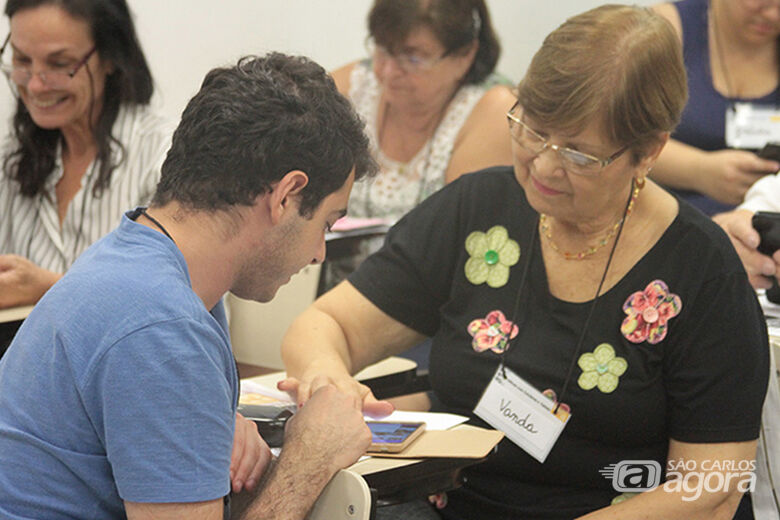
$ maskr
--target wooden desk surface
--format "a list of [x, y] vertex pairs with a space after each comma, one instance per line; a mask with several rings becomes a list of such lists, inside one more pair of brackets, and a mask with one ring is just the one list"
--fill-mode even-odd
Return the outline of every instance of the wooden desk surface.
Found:
[[12, 307], [13, 308], [0, 309], [0, 323], [4, 323], [8, 322], [19, 321], [25, 319], [29, 314], [33, 308], [33, 304], [28, 306]]

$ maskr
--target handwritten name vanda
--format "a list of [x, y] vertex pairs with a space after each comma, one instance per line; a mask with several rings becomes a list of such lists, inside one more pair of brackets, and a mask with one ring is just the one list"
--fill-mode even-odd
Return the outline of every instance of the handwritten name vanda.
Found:
[[512, 401], [506, 401], [501, 397], [500, 411], [506, 418], [533, 435], [539, 432], [534, 428], [534, 424], [528, 420], [531, 414], [530, 411], [525, 417], [521, 417], [510, 408]]

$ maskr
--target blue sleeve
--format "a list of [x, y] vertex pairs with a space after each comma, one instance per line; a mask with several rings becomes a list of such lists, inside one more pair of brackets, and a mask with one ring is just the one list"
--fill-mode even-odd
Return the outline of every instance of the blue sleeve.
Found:
[[209, 327], [189, 319], [175, 319], [145, 327], [126, 336], [111, 347], [88, 376], [84, 394], [85, 402], [98, 434], [102, 437], [119, 494], [123, 500], [138, 502], [188, 502], [213, 500], [229, 493], [229, 470], [235, 420], [234, 390], [227, 375], [234, 369], [226, 366], [225, 341]]

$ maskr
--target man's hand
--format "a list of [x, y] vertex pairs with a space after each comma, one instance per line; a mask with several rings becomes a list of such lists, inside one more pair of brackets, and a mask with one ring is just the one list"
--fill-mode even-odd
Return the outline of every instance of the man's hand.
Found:
[[727, 204], [735, 205], [742, 202], [748, 189], [759, 179], [763, 176], [777, 172], [780, 166], [777, 162], [760, 158], [756, 154], [747, 151], [726, 149], [711, 152], [707, 152], [704, 167], [706, 174], [699, 177], [698, 190], [714, 199]]
[[752, 226], [751, 221], [753, 214], [750, 210], [737, 210], [716, 215], [712, 219], [725, 230], [732, 242], [747, 272], [751, 285], [755, 288], [762, 288], [766, 289], [771, 287], [771, 281], [768, 277], [777, 276], [780, 272], [780, 251], [775, 252], [773, 259], [758, 252], [757, 248], [760, 242], [760, 237], [758, 233]]
[[313, 470], [317, 467], [319, 472], [327, 468], [328, 479], [338, 470], [349, 466], [365, 453], [371, 442], [371, 433], [364, 421], [359, 398], [352, 394], [342, 392], [332, 385], [324, 385], [315, 390], [304, 406], [287, 423], [282, 458], [287, 453], [294, 453], [296, 458]]
[[394, 407], [390, 402], [377, 400], [369, 388], [351, 377], [335, 378], [322, 375], [317, 375], [309, 382], [299, 380], [295, 378], [288, 378], [278, 383], [277, 388], [290, 394], [296, 401], [300, 409], [318, 389], [331, 385], [335, 386], [340, 392], [354, 397], [359, 410], [374, 417], [383, 417], [393, 413]]
[[237, 412], [233, 448], [231, 458], [230, 473], [231, 485], [233, 493], [238, 493], [245, 489], [250, 490], [254, 489], [271, 460], [272, 456], [269, 448], [258, 432], [256, 424], [252, 421], [245, 418]]
[[59, 279], [61, 275], [39, 267], [27, 259], [17, 255], [0, 255], [0, 308], [4, 308], [25, 305], [35, 304], [52, 285]]

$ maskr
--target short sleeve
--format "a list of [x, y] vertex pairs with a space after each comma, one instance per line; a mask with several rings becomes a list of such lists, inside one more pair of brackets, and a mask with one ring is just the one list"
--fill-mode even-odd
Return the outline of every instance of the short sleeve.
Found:
[[395, 319], [420, 333], [431, 336], [437, 331], [440, 322], [439, 309], [449, 297], [451, 286], [459, 256], [457, 245], [464, 241], [459, 240], [461, 193], [464, 183], [459, 179], [428, 198], [403, 218], [389, 231], [383, 246], [377, 253], [371, 256], [349, 278], [350, 283], [382, 310]]
[[769, 349], [765, 321], [756, 297], [743, 272], [732, 272], [705, 282], [695, 299], [697, 307], [691, 314], [688, 325], [677, 331], [680, 335], [675, 347], [666, 353], [664, 360], [668, 406], [669, 436], [683, 442], [736, 442], [756, 439], [759, 433], [762, 407], [769, 375], [768, 364]]
[[176, 319], [145, 327], [126, 336], [111, 347], [88, 377], [84, 393], [90, 417], [102, 439], [119, 494], [123, 500], [138, 502], [189, 502], [213, 500], [229, 493], [229, 470], [234, 428], [234, 391], [227, 377], [224, 357], [218, 350], [225, 343], [212, 329], [191, 319]]

